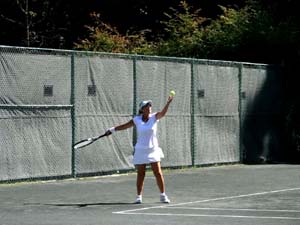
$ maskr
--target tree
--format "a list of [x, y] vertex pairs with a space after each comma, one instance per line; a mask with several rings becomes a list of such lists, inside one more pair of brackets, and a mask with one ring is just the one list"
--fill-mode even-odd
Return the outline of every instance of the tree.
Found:
[[158, 44], [157, 55], [163, 55], [183, 57], [195, 57], [199, 56], [199, 50], [202, 43], [204, 32], [204, 28], [203, 24], [208, 20], [206, 18], [199, 16], [200, 8], [192, 12], [192, 7], [189, 6], [186, 1], [182, 1], [179, 6], [181, 6], [179, 10], [170, 7], [171, 13], [165, 13], [165, 15], [168, 19], [161, 22], [164, 26], [164, 31], [162, 37], [159, 37]]
[[[34, 17], [36, 17], [37, 14], [33, 11], [29, 9], [29, 1], [27, 0], [16, 0], [12, 6], [18, 9], [16, 13], [17, 14], [11, 15], [4, 15], [3, 12], [0, 15], [1, 19], [5, 20], [11, 24], [13, 26], [15, 26], [21, 29], [21, 33], [23, 33], [23, 41], [27, 44], [25, 45], [30, 46], [32, 35], [33, 37], [33, 31], [31, 30], [33, 25], [33, 21]], [[21, 18], [20, 20], [18, 19]]]
[[86, 26], [89, 33], [89, 35], [87, 38], [80, 40], [75, 44], [75, 48], [81, 50], [98, 51], [102, 52], [123, 53], [152, 54], [153, 43], [146, 41], [146, 33], [150, 31], [146, 30], [143, 30], [136, 33], [128, 33], [125, 35], [120, 34], [116, 27], [104, 22], [100, 18], [100, 14], [95, 13], [91, 13], [91, 17], [93, 20], [93, 25]]
[[[223, 6], [219, 6], [221, 13], [215, 18], [209, 18], [201, 16], [202, 9], [195, 9], [188, 5], [187, 1], [181, 1], [178, 8], [171, 8], [164, 14], [165, 18], [161, 23], [163, 29], [154, 33], [151, 29], [133, 32], [129, 31], [124, 35], [119, 32], [117, 28], [103, 22], [100, 18], [99, 14], [92, 14], [94, 20], [92, 25], [87, 26], [89, 33], [88, 37], [77, 42], [76, 48], [81, 49], [95, 51], [102, 51], [126, 53], [133, 53], [153, 55], [185, 57], [204, 58], [227, 60], [233, 60], [254, 61], [262, 63], [275, 61], [278, 54], [268, 54], [272, 50], [274, 46], [278, 45], [278, 34], [283, 33], [275, 26], [270, 13], [263, 9], [255, 2], [249, 1], [247, 5], [239, 9], [232, 8]], [[258, 50], [264, 54], [257, 54]]]
[[[12, 45], [36, 47], [55, 48], [72, 47], [73, 41], [77, 39], [77, 34], [74, 38], [75, 29], [81, 28], [81, 25], [77, 26], [76, 22], [74, 21], [74, 17], [79, 20], [79, 16], [76, 17], [76, 14], [81, 15], [80, 10], [85, 7], [78, 7], [78, 3], [76, 4], [70, 0], [59, 0], [55, 1], [45, 0], [41, 1], [37, 0], [2, 0], [0, 10], [0, 24], [2, 28], [0, 38], [1, 44]], [[71, 44], [68, 44], [72, 39]]]
[[[94, 20], [92, 25], [86, 26], [89, 32], [89, 37], [76, 43], [75, 47], [78, 49], [97, 51], [102, 51], [126, 53], [134, 53], [152, 55], [188, 56], [191, 56], [198, 46], [198, 43], [202, 36], [203, 32], [201, 25], [206, 19], [198, 16], [199, 10], [194, 11], [196, 12], [190, 12], [191, 8], [184, 0], [180, 5], [182, 12], [178, 12], [175, 8], [171, 8], [172, 14], [165, 13], [169, 20], [162, 22], [164, 29], [161, 36], [153, 34], [151, 30], [144, 30], [132, 32], [128, 31], [125, 35], [120, 34], [116, 28], [102, 21], [99, 14], [93, 13], [92, 17]], [[147, 34], [150, 34], [151, 40], [147, 39]]]

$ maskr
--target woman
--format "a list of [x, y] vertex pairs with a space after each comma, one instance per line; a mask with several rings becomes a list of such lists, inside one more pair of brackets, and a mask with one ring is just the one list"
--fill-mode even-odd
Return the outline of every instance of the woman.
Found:
[[142, 101], [139, 105], [139, 115], [135, 116], [133, 119], [126, 123], [109, 129], [105, 134], [109, 135], [117, 131], [123, 130], [131, 127], [136, 126], [137, 130], [137, 142], [135, 148], [133, 159], [133, 163], [137, 169], [137, 179], [136, 183], [137, 189], [137, 197], [135, 203], [139, 204], [142, 203], [142, 194], [144, 185], [144, 181], [146, 170], [146, 165], [150, 164], [153, 172], [155, 176], [158, 187], [160, 191], [160, 201], [163, 203], [169, 203], [170, 201], [168, 197], [165, 193], [165, 187], [164, 178], [162, 173], [160, 161], [164, 156], [162, 150], [159, 146], [157, 138], [157, 124], [160, 119], [165, 116], [168, 110], [169, 104], [173, 101], [173, 96], [169, 96], [166, 104], [161, 112], [152, 113], [151, 109], [152, 105], [152, 101], [148, 100]]

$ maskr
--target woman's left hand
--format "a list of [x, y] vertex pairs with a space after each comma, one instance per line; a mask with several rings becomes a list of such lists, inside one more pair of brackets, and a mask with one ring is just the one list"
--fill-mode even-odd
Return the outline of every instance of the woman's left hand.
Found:
[[174, 97], [175, 96], [169, 96], [167, 102], [167, 103], [171, 103]]

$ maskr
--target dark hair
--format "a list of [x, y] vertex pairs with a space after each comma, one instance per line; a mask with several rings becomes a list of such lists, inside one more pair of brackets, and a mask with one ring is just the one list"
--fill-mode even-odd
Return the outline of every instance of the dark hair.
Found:
[[148, 102], [148, 103], [139, 109], [139, 114], [142, 114], [144, 112], [142, 111], [143, 109], [144, 108], [148, 106], [152, 107], [152, 103], [150, 102]]

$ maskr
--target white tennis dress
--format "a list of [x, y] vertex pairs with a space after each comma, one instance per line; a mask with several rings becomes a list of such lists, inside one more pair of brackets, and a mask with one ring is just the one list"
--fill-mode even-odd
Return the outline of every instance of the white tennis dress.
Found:
[[156, 120], [156, 113], [154, 113], [149, 115], [149, 119], [146, 123], [142, 119], [142, 115], [136, 116], [132, 119], [136, 127], [137, 131], [137, 142], [135, 145], [135, 150], [133, 158], [133, 164], [135, 165], [142, 164], [146, 164], [154, 162], [159, 162], [164, 156], [162, 150], [159, 146], [157, 136], [157, 124], [159, 120]]

